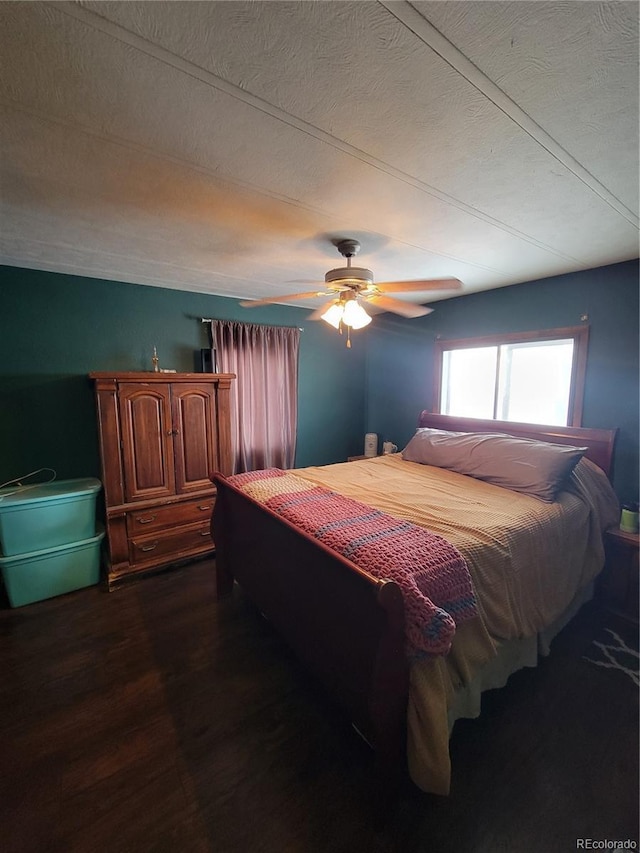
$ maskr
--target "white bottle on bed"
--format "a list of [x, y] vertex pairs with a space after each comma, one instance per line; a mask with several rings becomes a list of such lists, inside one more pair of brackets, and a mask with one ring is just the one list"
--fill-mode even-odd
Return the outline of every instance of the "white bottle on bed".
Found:
[[365, 435], [364, 446], [364, 457], [373, 457], [377, 456], [378, 452], [378, 438], [377, 434], [373, 433], [368, 433]]

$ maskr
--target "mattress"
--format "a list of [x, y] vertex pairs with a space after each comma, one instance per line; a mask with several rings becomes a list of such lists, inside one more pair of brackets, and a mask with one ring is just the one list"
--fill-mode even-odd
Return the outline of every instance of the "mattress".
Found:
[[400, 453], [358, 461], [296, 470], [296, 475], [438, 533], [458, 548], [468, 564], [478, 604], [479, 616], [458, 626], [449, 655], [412, 663], [408, 715], [408, 764], [413, 781], [425, 791], [442, 794], [449, 793], [451, 776], [448, 743], [452, 719], [464, 712], [465, 704], [460, 698], [474, 684], [482, 684], [482, 674], [506, 658], [505, 671], [517, 670], [518, 649], [527, 649], [525, 663], [531, 663], [531, 649], [537, 646], [537, 637], [549, 636], [583, 598], [604, 563], [603, 531], [618, 522], [618, 501], [604, 473], [588, 460], [582, 459], [553, 504], [450, 471], [403, 460]]

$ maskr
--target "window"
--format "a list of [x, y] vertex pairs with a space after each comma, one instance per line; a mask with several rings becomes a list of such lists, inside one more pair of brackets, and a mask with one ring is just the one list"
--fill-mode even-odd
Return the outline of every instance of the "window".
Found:
[[436, 341], [436, 397], [439, 413], [456, 416], [563, 426], [580, 426], [588, 339], [588, 326], [510, 334], [483, 338]]

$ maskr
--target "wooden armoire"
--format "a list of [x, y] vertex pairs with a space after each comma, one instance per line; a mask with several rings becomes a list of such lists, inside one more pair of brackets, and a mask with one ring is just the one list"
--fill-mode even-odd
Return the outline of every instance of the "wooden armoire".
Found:
[[232, 473], [229, 394], [234, 374], [207, 374], [147, 372], [131, 373], [96, 372], [89, 374], [95, 385], [106, 517], [108, 551], [107, 576], [110, 589], [128, 577], [213, 552], [210, 524], [216, 490], [210, 480], [211, 472]]

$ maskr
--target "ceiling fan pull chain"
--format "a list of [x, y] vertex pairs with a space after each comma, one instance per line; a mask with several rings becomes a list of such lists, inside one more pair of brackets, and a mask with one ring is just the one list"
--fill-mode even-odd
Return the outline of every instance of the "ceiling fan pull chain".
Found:
[[347, 345], [346, 343], [347, 348], [351, 348], [350, 331], [351, 326], [348, 326], [347, 329]]

